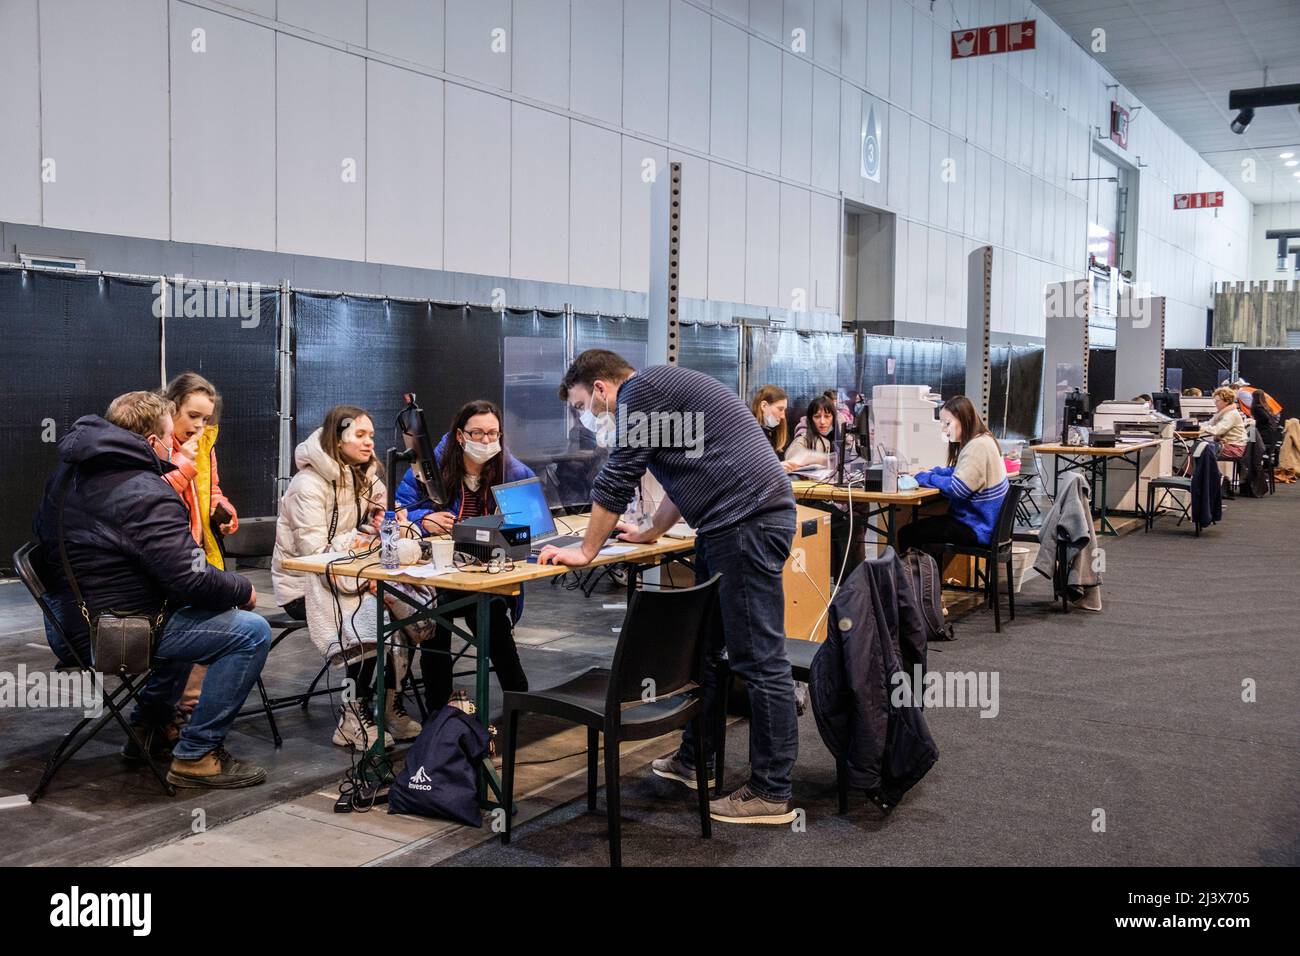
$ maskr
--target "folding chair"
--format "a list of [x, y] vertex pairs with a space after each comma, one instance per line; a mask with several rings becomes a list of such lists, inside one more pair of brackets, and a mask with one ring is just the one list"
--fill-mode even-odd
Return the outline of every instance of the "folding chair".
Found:
[[102, 674], [85, 662], [54, 614], [48, 591], [36, 567], [37, 545], [28, 541], [13, 554], [14, 566], [23, 582], [41, 610], [45, 620], [57, 633], [76, 661], [75, 666], [61, 666], [56, 669], [62, 672], [72, 671], [89, 672], [99, 685], [107, 712], [98, 718], [84, 717], [67, 733], [49, 758], [39, 782], [28, 798], [33, 804], [43, 795], [59, 769], [71, 759], [82, 746], [97, 735], [111, 719], [116, 720], [143, 755], [160, 787], [170, 796], [175, 796], [175, 788], [167, 782], [164, 769], [159, 766], [123, 714], [123, 709], [137, 698], [153, 673], [152, 668], [136, 675], [114, 674], [121, 683], [111, 693], [104, 693]]

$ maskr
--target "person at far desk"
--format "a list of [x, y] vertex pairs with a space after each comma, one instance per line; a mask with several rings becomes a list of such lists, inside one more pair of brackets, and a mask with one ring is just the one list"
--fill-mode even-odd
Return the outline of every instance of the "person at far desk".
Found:
[[792, 464], [797, 468], [807, 464], [818, 456], [825, 456], [828, 464], [834, 450], [833, 445], [833, 433], [836, 411], [834, 403], [825, 395], [818, 395], [810, 401], [805, 417], [807, 427], [797, 435], [785, 451], [786, 464]]
[[949, 443], [949, 465], [919, 472], [914, 476], [919, 486], [937, 488], [948, 499], [949, 509], [946, 515], [927, 517], [903, 526], [898, 533], [899, 551], [949, 543], [964, 545], [988, 544], [993, 533], [1009, 484], [1000, 446], [969, 399], [959, 394], [945, 403], [940, 412], [941, 428]]
[[[425, 535], [449, 535], [454, 525], [468, 518], [492, 514], [497, 507], [491, 487], [536, 476], [534, 472], [505, 449], [501, 410], [489, 400], [467, 402], [456, 414], [450, 428], [433, 451], [449, 501], [445, 507], [436, 510], [410, 469], [400, 485], [395, 498]], [[513, 636], [513, 624], [522, 614], [523, 594], [508, 608], [503, 600], [490, 602], [489, 655], [502, 689], [523, 692], [529, 688]], [[452, 632], [440, 624], [421, 646], [421, 671], [425, 681], [425, 701], [429, 713], [436, 713], [449, 702], [453, 689], [453, 660], [449, 655]], [[470, 593], [441, 587], [436, 589], [440, 605], [465, 597]], [[471, 632], [477, 633], [476, 618], [470, 613], [465, 620]]]
[[[788, 426], [786, 420], [788, 405], [788, 397], [786, 392], [778, 386], [769, 384], [761, 387], [757, 390], [751, 403], [751, 410], [776, 454], [781, 457], [788, 441]], [[799, 466], [793, 461], [782, 461], [783, 468], [789, 473]]]
[[1246, 431], [1244, 420], [1238, 408], [1236, 393], [1230, 387], [1219, 387], [1213, 394], [1216, 410], [1215, 416], [1200, 426], [1200, 435], [1214, 439], [1220, 443], [1218, 458], [1222, 460], [1240, 460], [1245, 453]]

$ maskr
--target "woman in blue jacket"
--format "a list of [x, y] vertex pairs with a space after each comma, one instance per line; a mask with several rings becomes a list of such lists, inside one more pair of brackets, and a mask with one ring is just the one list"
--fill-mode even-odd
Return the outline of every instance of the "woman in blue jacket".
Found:
[[[505, 451], [501, 412], [493, 402], [478, 399], [462, 407], [433, 453], [449, 500], [445, 507], [435, 508], [418, 483], [413, 472], [409, 471], [397, 490], [396, 501], [407, 510], [409, 520], [419, 526], [425, 535], [448, 535], [455, 524], [468, 518], [494, 513], [496, 506], [491, 487], [535, 476], [532, 470]], [[522, 613], [522, 594], [512, 610], [502, 601], [490, 602], [490, 656], [502, 690], [527, 691], [528, 685], [513, 637], [513, 624]], [[421, 668], [425, 683], [426, 703], [430, 713], [435, 713], [448, 702], [452, 691], [452, 661], [449, 655], [451, 632], [440, 625], [421, 647]], [[468, 592], [438, 588], [438, 602], [447, 603], [468, 596]], [[470, 630], [475, 632], [476, 620], [472, 614], [466, 619]]]
[[939, 489], [948, 500], [948, 514], [920, 519], [898, 529], [899, 553], [914, 547], [927, 550], [946, 543], [968, 546], [990, 543], [1009, 484], [1000, 446], [969, 399], [960, 395], [946, 401], [940, 412], [942, 429], [950, 444], [949, 465], [919, 472], [915, 477], [918, 485]]

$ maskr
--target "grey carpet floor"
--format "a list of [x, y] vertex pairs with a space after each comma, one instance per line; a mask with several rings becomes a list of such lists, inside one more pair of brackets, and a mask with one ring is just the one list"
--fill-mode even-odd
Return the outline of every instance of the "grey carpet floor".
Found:
[[[804, 811], [805, 826], [794, 828], [714, 824], [713, 840], [700, 840], [692, 792], [648, 774], [623, 778], [624, 865], [1300, 865], [1300, 668], [1296, 648], [1300, 562], [1300, 488], [1281, 486], [1273, 498], [1226, 502], [1225, 521], [1197, 537], [1165, 518], [1152, 533], [1105, 539], [1104, 611], [1059, 613], [1041, 579], [1025, 583], [1016, 620], [995, 635], [990, 612], [976, 611], [957, 624], [958, 641], [935, 646], [931, 669], [998, 673], [1000, 711], [983, 719], [975, 709], [930, 709], [926, 716], [941, 752], [938, 764], [887, 819], [855, 795], [849, 815], [837, 816], [833, 765], [809, 713], [802, 718], [793, 803]], [[492, 841], [452, 858], [460, 865], [603, 865], [608, 861], [603, 791], [598, 815], [588, 815], [581, 799], [521, 826], [509, 848]], [[729, 731], [728, 782], [739, 784], [746, 776], [747, 724], [741, 720]], [[1243, 701], [1243, 681], [1255, 683], [1255, 702]]]

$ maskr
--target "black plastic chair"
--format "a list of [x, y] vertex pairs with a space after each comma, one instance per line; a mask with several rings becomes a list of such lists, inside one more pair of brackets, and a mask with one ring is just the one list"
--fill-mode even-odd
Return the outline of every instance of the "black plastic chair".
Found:
[[985, 568], [982, 574], [977, 562], [975, 569], [976, 585], [982, 577], [986, 596], [994, 612], [995, 632], [1001, 633], [1000, 600], [998, 595], [999, 565], [1005, 565], [1010, 621], [1015, 619], [1014, 579], [1012, 559], [1013, 534], [1017, 511], [1024, 490], [1020, 485], [1009, 484], [1007, 493], [1002, 502], [994, 532], [988, 545], [963, 545], [946, 542], [943, 547], [946, 554], [964, 555], [984, 559]]
[[68, 731], [47, 761], [41, 778], [28, 798], [34, 804], [45, 792], [58, 770], [114, 718], [144, 757], [158, 783], [169, 796], [175, 796], [175, 788], [167, 782], [164, 771], [152, 757], [148, 749], [123, 715], [123, 708], [133, 702], [149, 680], [153, 669], [134, 675], [118, 674], [104, 675], [83, 659], [58, 621], [49, 598], [49, 593], [37, 568], [36, 544], [29, 542], [21, 546], [13, 556], [16, 571], [41, 610], [45, 619], [57, 633], [76, 661], [76, 666], [59, 666], [58, 671], [90, 672], [102, 687], [104, 676], [118, 677], [120, 684], [111, 692], [103, 693], [103, 704], [107, 712], [97, 718], [84, 717]]
[[[1171, 502], [1178, 507], [1179, 515], [1176, 527], [1186, 519], [1194, 522], [1196, 536], [1200, 535], [1201, 525], [1193, 516], [1190, 499], [1192, 488], [1192, 479], [1187, 477], [1173, 476], [1166, 476], [1148, 480], [1144, 534], [1150, 532], [1154, 524], [1158, 509], [1165, 510]], [[1186, 500], [1178, 496], [1179, 491], [1189, 496]], [[1156, 496], [1157, 490], [1161, 497], [1157, 501]]]
[[[718, 695], [715, 707], [713, 740], [715, 749], [715, 794], [721, 796], [724, 792], [727, 705], [731, 694], [734, 676], [725, 657], [718, 665], [717, 676]], [[795, 682], [809, 683], [813, 658], [823, 644], [807, 640], [787, 638], [785, 642], [786, 654], [791, 666], [792, 678]], [[848, 813], [848, 778], [844, 761], [836, 760], [836, 776], [839, 810], [840, 815]]]
[[532, 692], [505, 692], [502, 716], [507, 729], [503, 769], [502, 805], [506, 808], [506, 826], [501, 840], [508, 845], [512, 831], [514, 773], [520, 713], [542, 714], [588, 727], [588, 812], [596, 811], [597, 769], [600, 733], [604, 734], [606, 788], [611, 867], [621, 866], [621, 830], [619, 772], [619, 746], [622, 741], [647, 740], [693, 724], [698, 801], [702, 836], [711, 837], [706, 764], [703, 749], [704, 714], [702, 681], [703, 651], [709, 629], [717, 626], [718, 575], [692, 588], [635, 591], [630, 598], [611, 668], [593, 668], [553, 688]]

